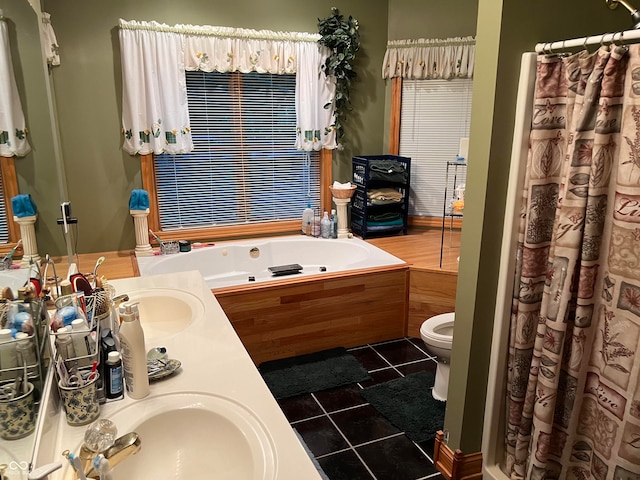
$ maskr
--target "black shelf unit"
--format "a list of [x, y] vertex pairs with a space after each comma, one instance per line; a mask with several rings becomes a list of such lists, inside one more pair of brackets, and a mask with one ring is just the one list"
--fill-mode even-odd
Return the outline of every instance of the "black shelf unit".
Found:
[[[369, 156], [360, 156], [352, 157], [352, 182], [357, 187], [351, 202], [351, 231], [365, 239], [369, 236], [383, 236], [402, 232], [407, 235], [408, 227], [408, 206], [410, 187], [410, 158], [393, 155], [373, 155]], [[394, 189], [402, 193], [402, 201], [381, 205], [374, 205], [369, 202], [367, 193], [371, 190], [385, 187]], [[383, 172], [371, 171], [371, 161], [388, 161], [397, 162], [398, 167], [404, 167], [404, 178], [391, 171], [387, 177]], [[382, 215], [390, 213], [399, 213], [402, 220], [401, 224], [385, 226], [378, 225], [374, 226], [370, 224], [370, 216]]]

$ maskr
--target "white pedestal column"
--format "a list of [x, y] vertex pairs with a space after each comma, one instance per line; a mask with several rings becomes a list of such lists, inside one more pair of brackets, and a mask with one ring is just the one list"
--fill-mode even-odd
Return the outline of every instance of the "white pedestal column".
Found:
[[149, 256], [153, 255], [153, 251], [149, 241], [149, 231], [147, 218], [149, 213], [149, 209], [143, 210], [130, 210], [130, 213], [134, 220], [136, 241], [135, 254], [141, 256]]
[[338, 221], [338, 238], [349, 238], [348, 218], [347, 207], [352, 199], [348, 198], [345, 199], [341, 198], [337, 198], [333, 197], [333, 200], [336, 205], [337, 209]]
[[30, 266], [30, 262], [39, 263], [41, 258], [38, 253], [35, 231], [35, 223], [37, 218], [37, 214], [32, 216], [19, 217], [15, 216], [13, 218], [15, 222], [19, 223], [23, 249], [23, 255], [20, 263], [22, 268], [27, 268]]

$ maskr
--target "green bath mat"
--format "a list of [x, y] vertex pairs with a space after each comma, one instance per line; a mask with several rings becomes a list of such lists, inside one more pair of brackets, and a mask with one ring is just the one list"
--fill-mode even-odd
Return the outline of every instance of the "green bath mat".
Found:
[[434, 375], [430, 372], [420, 372], [372, 386], [364, 389], [361, 393], [366, 400], [400, 430], [404, 431], [407, 437], [416, 442], [421, 442], [433, 439], [437, 431], [443, 428], [446, 403], [434, 399], [431, 394], [431, 388], [434, 383]]
[[371, 379], [367, 372], [357, 360], [343, 348], [341, 347], [310, 354], [265, 362], [259, 365], [258, 369], [275, 398], [281, 399], [367, 380]]

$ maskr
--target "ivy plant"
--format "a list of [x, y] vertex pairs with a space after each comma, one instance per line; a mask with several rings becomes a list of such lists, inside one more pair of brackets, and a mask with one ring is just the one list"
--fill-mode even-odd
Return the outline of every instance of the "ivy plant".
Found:
[[[353, 110], [350, 98], [350, 89], [352, 81], [357, 75], [353, 68], [353, 64], [360, 46], [358, 26], [358, 21], [351, 16], [346, 18], [333, 6], [331, 15], [324, 19], [318, 19], [318, 26], [321, 37], [318, 42], [329, 49], [329, 54], [322, 67], [326, 76], [334, 76], [336, 84], [336, 90], [333, 102], [335, 106], [335, 121], [334, 126], [338, 144], [342, 144], [344, 139], [344, 121], [348, 111]], [[331, 102], [323, 107], [327, 109], [331, 107]]]

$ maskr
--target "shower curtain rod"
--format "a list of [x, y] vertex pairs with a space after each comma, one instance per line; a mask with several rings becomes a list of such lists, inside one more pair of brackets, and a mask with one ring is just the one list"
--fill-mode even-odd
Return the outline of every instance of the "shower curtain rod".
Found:
[[636, 43], [640, 38], [640, 30], [635, 30], [622, 31], [611, 33], [607, 33], [579, 38], [542, 43], [536, 44], [535, 49], [536, 53], [558, 53], [565, 49], [577, 47], [584, 47], [597, 44], [603, 45], [606, 43]]

